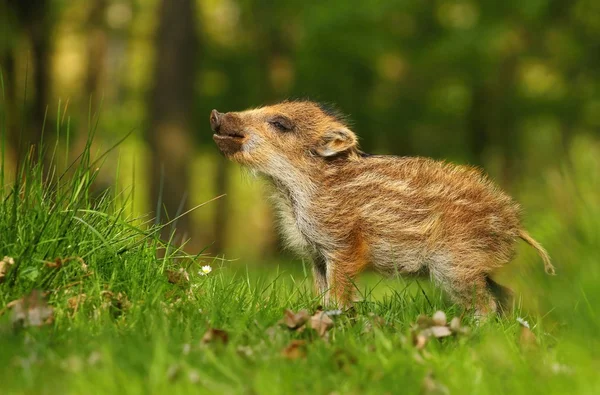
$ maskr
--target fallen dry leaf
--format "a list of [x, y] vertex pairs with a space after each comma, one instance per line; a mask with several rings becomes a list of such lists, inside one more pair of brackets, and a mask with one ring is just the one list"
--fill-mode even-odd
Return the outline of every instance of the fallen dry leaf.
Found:
[[418, 350], [422, 350], [425, 346], [427, 344], [428, 338], [427, 336], [421, 333], [414, 333], [413, 336], [413, 344]]
[[71, 261], [78, 261], [81, 265], [81, 269], [85, 272], [87, 272], [88, 267], [84, 260], [80, 257], [69, 257], [65, 258], [57, 257], [52, 261], [48, 261], [44, 262], [44, 266], [48, 268], [58, 269], [60, 268], [67, 263]]
[[291, 329], [297, 330], [301, 327], [309, 320], [310, 316], [307, 310], [301, 310], [295, 313], [287, 308], [284, 313], [284, 316], [279, 322], [284, 325]]
[[8, 256], [4, 256], [4, 257], [0, 262], [0, 282], [1, 284], [4, 280], [6, 275], [10, 267], [11, 266], [15, 263], [13, 258]]
[[42, 292], [35, 290], [28, 295], [11, 303], [12, 309], [12, 324], [16, 327], [20, 327], [39, 326], [51, 324], [53, 321], [53, 308], [48, 305]]
[[460, 317], [454, 317], [448, 324], [446, 314], [442, 311], [437, 311], [431, 318], [424, 315], [417, 316], [417, 323], [413, 326], [411, 331], [413, 344], [417, 350], [423, 350], [430, 337], [439, 338], [444, 338], [452, 335], [465, 334], [469, 333], [469, 328], [460, 326]]
[[423, 329], [428, 328], [433, 325], [433, 322], [431, 318], [425, 315], [419, 315], [417, 318], [416, 323], [418, 327]]
[[306, 357], [306, 340], [292, 340], [282, 351], [282, 356], [290, 360], [294, 360]]
[[181, 267], [178, 271], [172, 270], [168, 270], [166, 271], [168, 282], [172, 284], [184, 284], [189, 283], [190, 277], [189, 279], [189, 274], [182, 268]]
[[81, 304], [87, 299], [87, 295], [85, 293], [77, 295], [71, 297], [67, 300], [67, 304], [68, 308], [72, 310], [77, 311], [78, 308], [80, 304]]
[[130, 302], [125, 294], [119, 291], [116, 295], [111, 291], [105, 290], [99, 294], [105, 299], [101, 306], [105, 309], [109, 310], [114, 318], [121, 316], [123, 312], [131, 306], [131, 302]]
[[324, 337], [328, 330], [332, 328], [334, 324], [333, 320], [323, 311], [317, 311], [310, 319], [310, 327], [315, 330], [316, 330], [320, 337]]
[[63, 264], [63, 262], [61, 258], [57, 257], [54, 261], [46, 261], [43, 265], [49, 268], [53, 268], [56, 269], [60, 268]]
[[446, 337], [452, 335], [452, 333], [448, 327], [444, 326], [433, 326], [429, 328], [429, 329], [434, 337], [439, 338]]
[[443, 311], [436, 311], [433, 315], [432, 317], [432, 321], [435, 326], [445, 326], [447, 322], [446, 315]]
[[458, 317], [454, 317], [451, 321], [449, 327], [452, 332], [459, 332], [461, 329], [460, 318]]
[[201, 341], [202, 344], [216, 343], [227, 344], [229, 339], [229, 336], [227, 332], [221, 329], [209, 328], [202, 338]]

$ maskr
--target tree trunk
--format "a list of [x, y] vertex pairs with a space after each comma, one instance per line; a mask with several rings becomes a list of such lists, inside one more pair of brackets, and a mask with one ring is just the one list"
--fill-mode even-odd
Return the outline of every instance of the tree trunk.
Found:
[[[191, 127], [194, 95], [195, 67], [194, 56], [198, 49], [196, 37], [195, 4], [193, 0], [162, 0], [159, 8], [160, 18], [158, 33], [155, 43], [156, 53], [154, 76], [155, 85], [152, 91], [149, 109], [150, 121], [147, 136], [152, 154], [150, 161], [151, 207], [157, 207], [159, 211], [155, 214], [162, 224], [187, 209], [186, 195], [189, 189], [189, 171], [188, 167], [192, 154]], [[184, 216], [177, 221], [176, 226], [178, 235], [188, 235], [191, 228], [189, 216]], [[162, 239], [169, 239], [171, 232], [171, 226], [162, 231]], [[162, 207], [156, 206], [159, 201]]]
[[[15, 23], [12, 39], [16, 41], [12, 43], [7, 42], [5, 58], [7, 75], [5, 81], [8, 87], [7, 98], [12, 108], [11, 113], [18, 106], [15, 89], [16, 75], [22, 71], [15, 69], [15, 53], [17, 45], [18, 36], [21, 31], [30, 42], [31, 48], [31, 56], [28, 63], [27, 88], [26, 94], [28, 99], [32, 96], [31, 111], [24, 119], [19, 118], [15, 120], [16, 116], [14, 113], [10, 114], [9, 131], [12, 136], [11, 140], [18, 155], [29, 151], [31, 145], [40, 146], [50, 87], [50, 73], [51, 31], [53, 20], [53, 16], [49, 9], [49, 0], [32, 0], [26, 1], [8, 0], [2, 12], [10, 13], [14, 17]], [[22, 127], [22, 133], [17, 121], [26, 122]]]
[[35, 144], [41, 150], [40, 144], [42, 140], [42, 134], [45, 124], [46, 112], [50, 87], [50, 73], [51, 67], [50, 62], [51, 16], [49, 10], [49, 5], [47, 0], [33, 0], [27, 10], [27, 17], [24, 21], [26, 28], [26, 32], [30, 40], [32, 49], [33, 76], [31, 80], [33, 83], [34, 94], [32, 106], [31, 123], [28, 137], [27, 146]]
[[85, 92], [88, 100], [92, 99], [92, 108], [97, 108], [101, 99], [99, 96], [99, 88], [105, 69], [106, 63], [107, 41], [108, 41], [104, 17], [107, 7], [107, 0], [93, 0], [88, 16], [87, 25], [88, 31], [87, 44], [87, 69], [85, 83]]

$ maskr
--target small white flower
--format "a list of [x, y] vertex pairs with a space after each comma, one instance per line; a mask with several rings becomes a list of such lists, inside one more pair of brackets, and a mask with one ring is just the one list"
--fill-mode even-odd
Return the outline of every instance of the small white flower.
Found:
[[520, 317], [519, 317], [515, 320], [524, 327], [530, 329], [530, 326], [528, 322], [522, 318]]
[[207, 275], [212, 271], [212, 267], [209, 265], [204, 265], [206, 266], [202, 266], [200, 272], [199, 270], [199, 275], [203, 276]]

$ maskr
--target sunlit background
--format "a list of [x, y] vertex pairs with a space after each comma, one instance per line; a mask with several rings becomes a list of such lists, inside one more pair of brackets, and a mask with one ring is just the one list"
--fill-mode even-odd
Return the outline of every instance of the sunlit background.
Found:
[[[49, 162], [57, 137], [61, 143], [53, 159], [60, 169], [77, 157], [91, 130], [95, 130], [94, 152], [101, 153], [132, 130], [132, 134], [105, 161], [96, 189], [114, 186], [126, 196], [133, 195], [126, 208], [131, 215], [154, 219], [158, 196], [162, 188], [161, 222], [223, 193], [227, 196], [198, 209], [178, 221], [179, 237], [191, 237], [188, 249], [250, 262], [268, 261], [280, 255], [280, 245], [261, 183], [221, 157], [212, 142], [208, 119], [211, 108], [227, 111], [254, 107], [288, 98], [306, 98], [335, 104], [349, 116], [366, 152], [428, 156], [481, 166], [524, 205], [526, 227], [552, 251], [567, 235], [586, 245], [598, 242], [600, 155], [600, 2], [593, 0], [424, 1], [420, 0], [363, 1], [331, 0], [326, 2], [246, 0], [3, 0], [0, 4], [0, 54], [2, 78], [2, 116], [8, 127], [6, 155], [9, 164], [42, 139], [50, 143], [46, 158]], [[566, 251], [554, 253], [559, 267], [572, 264]], [[531, 270], [542, 271], [538, 261]]]

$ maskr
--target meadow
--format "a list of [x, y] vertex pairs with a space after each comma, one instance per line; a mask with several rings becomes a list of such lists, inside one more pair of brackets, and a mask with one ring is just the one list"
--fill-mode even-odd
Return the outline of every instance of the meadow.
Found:
[[499, 281], [517, 290], [513, 311], [478, 324], [470, 312], [453, 305], [425, 279], [382, 279], [374, 273], [366, 273], [356, 285], [360, 299], [349, 312], [323, 309], [311, 286], [310, 263], [283, 255], [279, 262], [232, 261], [202, 254], [188, 255], [181, 246], [158, 239], [163, 227], [175, 228], [179, 217], [170, 219], [165, 225], [155, 225], [152, 218], [135, 218], [126, 213], [136, 191], [114, 187], [99, 195], [89, 192], [104, 157], [90, 154], [91, 141], [73, 165], [60, 174], [42, 168], [33, 150], [9, 180], [3, 161], [0, 206], [0, 255], [5, 256], [0, 267], [0, 392], [4, 394], [95, 393], [292, 393], [495, 393], [600, 394], [600, 314], [600, 264], [600, 145], [582, 137], [565, 163], [534, 180], [522, 180], [517, 197], [526, 209], [526, 226], [550, 251], [559, 275], [547, 277], [536, 254], [523, 245], [517, 260], [499, 274]]
[[[445, 394], [600, 394], [600, 44], [600, 2], [592, 0], [496, 1], [487, 0], [285, 1], [243, 0], [8, 0], [0, 4], [0, 394], [66, 394], [208, 393], [273, 394], [294, 392], [324, 394], [400, 393]], [[312, 290], [311, 264], [281, 250], [272, 210], [257, 180], [218, 154], [209, 125], [210, 110], [237, 111], [296, 97], [332, 104], [345, 114], [365, 153], [420, 156], [479, 166], [523, 206], [524, 228], [549, 251], [558, 275], [546, 276], [541, 260], [530, 247], [520, 242], [518, 258], [498, 273], [496, 281], [516, 291], [512, 311], [478, 324], [470, 311], [454, 305], [425, 278], [383, 278], [369, 271], [356, 281], [358, 300], [348, 312], [324, 306]]]

